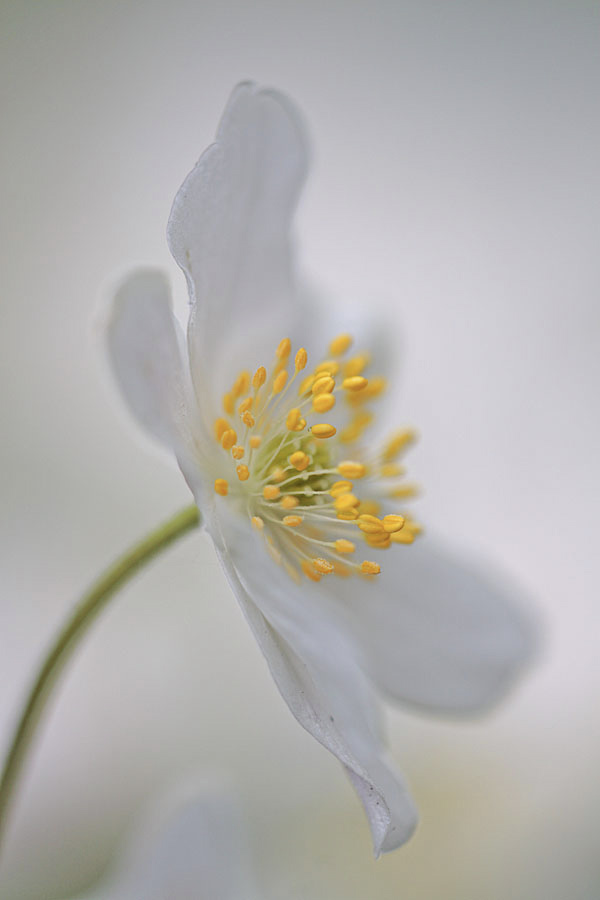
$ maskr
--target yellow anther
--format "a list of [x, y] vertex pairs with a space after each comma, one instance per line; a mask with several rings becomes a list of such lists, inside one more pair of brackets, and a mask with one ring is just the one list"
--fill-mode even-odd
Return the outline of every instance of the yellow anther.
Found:
[[377, 501], [371, 500], [362, 500], [361, 503], [361, 513], [367, 515], [371, 515], [375, 517], [379, 515], [381, 507]]
[[323, 574], [331, 574], [334, 570], [334, 565], [330, 562], [323, 558], [312, 558], [312, 564], [314, 568], [318, 573]]
[[235, 404], [235, 400], [234, 396], [230, 393], [224, 393], [222, 400], [222, 405], [224, 410], [228, 415], [232, 415], [234, 412]]
[[219, 478], [214, 481], [214, 489], [216, 493], [222, 496], [227, 496], [228, 492], [228, 483], [225, 479]]
[[346, 493], [352, 490], [353, 485], [352, 482], [346, 480], [342, 480], [336, 482], [329, 488], [328, 493], [335, 498], [342, 494]]
[[244, 454], [244, 447], [240, 445], [234, 445], [231, 450], [233, 458], [237, 460], [243, 458]]
[[253, 449], [257, 449], [260, 445], [262, 441], [262, 437], [259, 435], [254, 435], [250, 437], [249, 442], [251, 448]]
[[310, 464], [311, 460], [308, 455], [301, 451], [295, 451], [288, 459], [289, 463], [298, 471], [304, 471]]
[[236, 467], [237, 474], [240, 481], [244, 481], [248, 480], [250, 473], [247, 465], [241, 464]]
[[382, 465], [380, 471], [381, 477], [386, 478], [392, 478], [397, 477], [403, 475], [405, 471], [404, 467], [395, 463], [387, 463]]
[[387, 385], [385, 378], [378, 376], [370, 379], [367, 386], [361, 390], [355, 393], [351, 393], [347, 395], [347, 401], [353, 405], [360, 405], [364, 402], [376, 398], [386, 389]]
[[352, 521], [358, 519], [359, 515], [358, 510], [354, 507], [349, 508], [337, 511], [336, 517], [341, 520], [348, 521]]
[[301, 516], [297, 515], [289, 515], [283, 517], [282, 521], [285, 526], [290, 527], [297, 527], [302, 524], [303, 520]]
[[224, 432], [228, 430], [230, 426], [226, 419], [222, 418], [217, 418], [214, 424], [214, 432], [216, 440], [220, 442]]
[[289, 338], [282, 339], [277, 348], [276, 353], [277, 358], [281, 360], [287, 360], [290, 354], [291, 350], [291, 342]]
[[419, 495], [419, 489], [417, 485], [409, 483], [401, 485], [390, 490], [388, 495], [393, 498], [400, 499], [409, 499]]
[[352, 336], [346, 333], [342, 333], [332, 340], [329, 346], [329, 352], [334, 356], [338, 356], [346, 353], [353, 341]]
[[380, 566], [376, 563], [366, 560], [361, 563], [360, 567], [360, 571], [364, 574], [371, 575], [379, 574], [381, 570]]
[[232, 388], [232, 393], [235, 398], [237, 398], [248, 391], [250, 384], [250, 373], [244, 369], [237, 377]]
[[319, 363], [316, 367], [314, 371], [315, 376], [324, 374], [326, 373], [330, 375], [335, 376], [339, 372], [340, 368], [339, 363], [334, 360], [324, 360], [323, 362]]
[[314, 375], [311, 374], [305, 377], [301, 383], [298, 389], [298, 393], [300, 396], [308, 392], [311, 388], [314, 381]]
[[353, 392], [363, 391], [368, 385], [368, 380], [362, 376], [356, 375], [357, 376], [346, 377], [341, 384], [344, 389]]
[[237, 441], [237, 432], [233, 429], [229, 428], [223, 432], [221, 439], [221, 443], [222, 447], [226, 450], [230, 450], [234, 445]]
[[367, 514], [360, 514], [357, 524], [360, 530], [367, 534], [373, 534], [384, 533], [384, 526], [382, 521], [373, 515]]
[[267, 500], [275, 500], [279, 498], [280, 494], [280, 488], [276, 485], [266, 485], [263, 489], [263, 497]]
[[314, 411], [322, 414], [331, 410], [337, 401], [333, 393], [321, 393], [313, 397], [312, 407]]
[[272, 392], [274, 395], [280, 393], [283, 389], [286, 383], [288, 375], [287, 371], [284, 369], [279, 372], [275, 378], [273, 383]]
[[252, 408], [254, 398], [251, 396], [249, 396], [239, 404], [238, 408], [238, 412], [240, 416], [245, 412]]
[[270, 479], [276, 482], [280, 482], [284, 480], [286, 476], [284, 469], [278, 466], [271, 471], [270, 475]]
[[382, 457], [384, 462], [391, 462], [410, 444], [416, 439], [416, 432], [412, 429], [405, 429], [398, 432], [388, 441], [383, 450]]
[[293, 408], [289, 410], [286, 419], [286, 428], [291, 431], [295, 431], [301, 419], [301, 412], [299, 408]]
[[260, 366], [256, 371], [252, 379], [252, 385], [254, 390], [257, 391], [265, 384], [267, 376], [266, 367]]
[[249, 411], [245, 411], [241, 417], [244, 424], [249, 428], [253, 427], [255, 423], [255, 419]]
[[336, 434], [336, 429], [333, 425], [325, 423], [318, 423], [320, 424], [313, 425], [310, 430], [314, 437], [323, 439], [331, 437]]
[[359, 479], [365, 476], [367, 470], [365, 464], [353, 461], [347, 460], [339, 463], [337, 467], [337, 471], [346, 478]]
[[404, 527], [405, 519], [402, 515], [385, 515], [383, 519], [383, 524], [385, 532], [392, 534], [400, 531]]
[[334, 390], [335, 384], [334, 378], [329, 375], [323, 375], [315, 379], [311, 389], [314, 396], [323, 393], [330, 393]]
[[295, 431], [301, 431], [305, 428], [307, 423], [305, 418], [301, 418], [298, 423], [298, 424], [295, 429]]
[[363, 353], [349, 359], [344, 366], [344, 375], [347, 377], [352, 377], [361, 374], [370, 362], [369, 354]]
[[264, 527], [264, 522], [262, 518], [258, 516], [253, 516], [251, 519], [251, 523], [254, 528], [259, 531], [262, 531]]
[[352, 508], [356, 509], [360, 503], [360, 499], [351, 493], [343, 493], [334, 500], [334, 508], [338, 511], [344, 511]]
[[408, 545], [414, 543], [415, 535], [412, 530], [406, 529], [401, 530], [390, 535], [391, 541], [394, 543]]
[[352, 542], [345, 539], [339, 539], [335, 541], [335, 548], [338, 553], [352, 553], [356, 550], [355, 546]]
[[321, 576], [314, 568], [311, 561], [306, 559], [302, 559], [301, 566], [302, 570], [307, 577], [313, 581], [320, 582]]
[[300, 348], [297, 352], [295, 356], [295, 371], [298, 372], [302, 370], [306, 367], [307, 363], [307, 352], [305, 348]]
[[281, 500], [280, 504], [283, 509], [290, 510], [295, 508], [299, 505], [299, 501], [297, 497], [292, 495], [285, 495]]
[[366, 541], [371, 547], [378, 549], [386, 549], [390, 547], [391, 543], [391, 535], [384, 532], [380, 534], [368, 535], [364, 536]]

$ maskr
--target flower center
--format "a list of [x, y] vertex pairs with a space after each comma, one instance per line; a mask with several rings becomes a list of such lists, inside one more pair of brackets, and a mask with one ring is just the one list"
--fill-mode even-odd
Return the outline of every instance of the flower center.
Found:
[[230, 475], [215, 479], [215, 492], [233, 503], [263, 537], [269, 554], [298, 582], [302, 573], [315, 582], [327, 574], [373, 576], [380, 572], [380, 564], [370, 560], [354, 561], [360, 544], [378, 551], [412, 543], [421, 528], [404, 512], [396, 511], [380, 516], [385, 500], [406, 501], [416, 493], [415, 486], [401, 481], [405, 469], [396, 461], [416, 437], [411, 428], [396, 432], [379, 451], [368, 450], [362, 439], [373, 418], [370, 406], [386, 388], [384, 378], [364, 376], [371, 362], [367, 353], [347, 357], [353, 338], [342, 333], [329, 344], [330, 358], [319, 363], [310, 374], [305, 374], [308, 358], [305, 348], [299, 348], [290, 367], [292, 346], [288, 337], [280, 341], [270, 373], [261, 365], [253, 375], [243, 370], [223, 398], [224, 416], [214, 421], [214, 436], [229, 457]]

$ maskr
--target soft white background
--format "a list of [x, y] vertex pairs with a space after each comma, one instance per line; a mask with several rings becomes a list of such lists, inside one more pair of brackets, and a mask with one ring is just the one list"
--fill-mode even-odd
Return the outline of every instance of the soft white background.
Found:
[[477, 900], [595, 900], [600, 889], [597, 756], [600, 749], [597, 556], [599, 332], [598, 296], [599, 10], [591, 0], [533, 2], [400, 0], [393, 2], [256, 2], [5, 0], [0, 5], [2, 319], [0, 357], [3, 375], [1, 465], [0, 726], [3, 743], [36, 658], [80, 590], [116, 553], [189, 499], [183, 480], [137, 439], [108, 380], [94, 317], [114, 276], [136, 261], [169, 266], [182, 309], [185, 289], [165, 246], [164, 229], [173, 193], [213, 133], [231, 87], [247, 76], [286, 90], [304, 110], [315, 147], [315, 163], [297, 222], [303, 272], [327, 296], [362, 298], [397, 328], [403, 375], [397, 421], [418, 424], [424, 438], [411, 457], [412, 471], [427, 488], [419, 513], [431, 530], [509, 570], [546, 619], [544, 658], [499, 712], [477, 723], [439, 723], [395, 710], [390, 713], [390, 742], [397, 761], [409, 775], [423, 820], [412, 844], [375, 864], [365, 819], [338, 764], [297, 726], [279, 698], [205, 539], [193, 536], [140, 577], [101, 620], [71, 666], [26, 773], [4, 858], [2, 896], [8, 900], [60, 897], [81, 889], [100, 873], [141, 802], [182, 772], [197, 768], [229, 773], [245, 807], [258, 874], [277, 898]]

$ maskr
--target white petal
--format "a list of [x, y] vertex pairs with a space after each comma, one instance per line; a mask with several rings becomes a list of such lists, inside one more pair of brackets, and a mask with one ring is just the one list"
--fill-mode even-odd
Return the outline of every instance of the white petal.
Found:
[[172, 311], [169, 287], [164, 275], [156, 270], [144, 269], [133, 272], [116, 291], [107, 327], [108, 351], [114, 375], [129, 408], [135, 418], [151, 435], [176, 455], [181, 468], [197, 498], [203, 493], [197, 477], [202, 467], [197, 465], [211, 445], [207, 430], [200, 417], [193, 393], [183, 338]]
[[192, 793], [189, 788], [166, 801], [158, 811], [154, 810], [130, 840], [128, 846], [114, 870], [92, 894], [86, 895], [87, 900], [194, 900], [249, 900], [257, 895], [251, 886], [251, 875], [238, 811], [229, 794], [213, 789], [195, 787]]
[[226, 513], [211, 518], [209, 528], [227, 576], [260, 645], [280, 692], [299, 723], [344, 764], [365, 808], [369, 820], [376, 854], [397, 848], [410, 837], [416, 824], [416, 811], [402, 778], [392, 767], [382, 746], [375, 694], [361, 667], [361, 654], [346, 625], [343, 615], [336, 615], [327, 593], [308, 581], [301, 586], [296, 585], [270, 559], [258, 541]]
[[395, 699], [441, 711], [460, 713], [474, 712], [496, 701], [506, 690], [534, 653], [536, 633], [532, 622], [501, 582], [450, 556], [426, 535], [410, 546], [392, 548], [382, 555], [382, 573], [375, 584], [358, 585], [348, 582], [344, 600], [353, 610], [358, 634], [368, 654], [370, 671], [381, 687]]
[[[307, 168], [306, 141], [298, 113], [288, 99], [274, 91], [257, 88], [254, 84], [241, 84], [234, 90], [222, 118], [215, 143], [208, 148], [184, 182], [175, 199], [167, 229], [171, 252], [187, 276], [192, 306], [189, 334], [190, 354], [194, 378], [221, 363], [223, 354], [235, 357], [240, 346], [235, 338], [245, 336], [245, 346], [253, 349], [266, 331], [271, 343], [286, 335], [292, 318], [294, 299], [290, 245], [290, 224]], [[243, 364], [252, 365], [255, 361], [248, 359]]]

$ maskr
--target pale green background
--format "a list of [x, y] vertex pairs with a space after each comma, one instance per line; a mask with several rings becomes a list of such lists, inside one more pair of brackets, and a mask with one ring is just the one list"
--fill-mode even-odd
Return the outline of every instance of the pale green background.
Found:
[[429, 528], [505, 567], [534, 599], [547, 624], [546, 655], [502, 710], [477, 723], [441, 723], [396, 711], [390, 713], [390, 744], [409, 778], [423, 818], [412, 844], [375, 864], [365, 819], [339, 765], [296, 725], [281, 701], [206, 540], [194, 536], [142, 576], [100, 622], [70, 670], [31, 764], [11, 829], [3, 871], [4, 900], [49, 900], [80, 890], [99, 875], [142, 801], [181, 773], [198, 768], [229, 773], [245, 807], [259, 876], [278, 899], [410, 900], [595, 900], [600, 890], [598, 836], [600, 721], [598, 714], [598, 388], [599, 14], [593, 2], [263, 2], [2, 1], [0, 26], [2, 270], [2, 523], [0, 725], [3, 741], [36, 658], [81, 588], [115, 553], [189, 499], [183, 479], [138, 441], [107, 379], [95, 317], [113, 277], [137, 261], [169, 266], [183, 310], [184, 285], [168, 255], [163, 232], [174, 191], [214, 132], [229, 90], [247, 76], [286, 90], [305, 111], [315, 147], [315, 164], [297, 221], [304, 272], [326, 295], [365, 299], [403, 331], [397, 345], [404, 361], [398, 418], [419, 425], [424, 438], [411, 457], [412, 470], [427, 489], [419, 512]]

